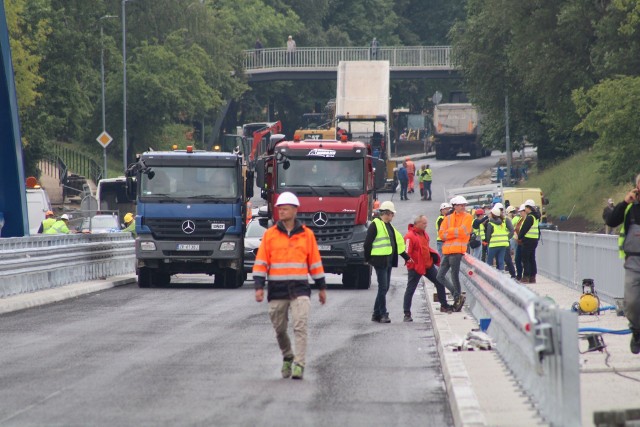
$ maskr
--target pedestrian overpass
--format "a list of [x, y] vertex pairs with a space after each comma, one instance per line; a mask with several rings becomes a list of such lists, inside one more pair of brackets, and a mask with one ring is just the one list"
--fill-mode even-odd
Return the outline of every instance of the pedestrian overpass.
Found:
[[337, 76], [337, 69], [340, 61], [355, 61], [384, 60], [390, 62], [390, 79], [431, 79], [460, 78], [461, 74], [452, 61], [450, 46], [403, 46], [401, 47], [380, 47], [375, 53], [368, 47], [311, 47], [297, 48], [295, 52], [289, 53], [286, 48], [273, 48], [243, 51], [243, 62], [245, 74], [250, 82], [260, 82], [282, 80], [335, 80]]

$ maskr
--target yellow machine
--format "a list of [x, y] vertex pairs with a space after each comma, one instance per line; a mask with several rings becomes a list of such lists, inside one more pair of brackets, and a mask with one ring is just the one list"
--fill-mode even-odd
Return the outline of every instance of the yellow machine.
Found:
[[576, 311], [581, 315], [586, 314], [591, 315], [595, 315], [599, 314], [600, 310], [600, 301], [595, 290], [595, 285], [593, 279], [583, 279], [582, 283], [583, 293], [580, 298], [578, 302], [574, 303], [573, 307], [575, 312]]

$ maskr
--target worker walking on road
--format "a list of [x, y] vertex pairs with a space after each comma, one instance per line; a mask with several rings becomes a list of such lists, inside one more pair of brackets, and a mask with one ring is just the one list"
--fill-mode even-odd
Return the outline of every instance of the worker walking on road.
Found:
[[409, 225], [409, 230], [405, 236], [406, 250], [412, 261], [407, 262], [408, 276], [408, 280], [403, 302], [404, 316], [404, 322], [412, 322], [411, 309], [413, 295], [422, 276], [426, 277], [435, 285], [439, 301], [441, 305], [440, 311], [446, 313], [451, 313], [454, 308], [447, 304], [446, 295], [446, 291], [443, 285], [437, 279], [438, 270], [436, 266], [440, 264], [440, 255], [430, 247], [430, 240], [428, 235], [425, 230], [427, 226], [427, 216], [420, 215], [415, 218], [414, 223]]
[[[453, 207], [454, 212], [444, 218], [439, 230], [439, 235], [443, 242], [443, 259], [439, 272], [437, 276], [437, 280], [445, 285], [452, 295], [454, 299], [454, 310], [458, 312], [461, 311], [466, 298], [462, 295], [460, 281], [459, 277], [460, 265], [462, 258], [467, 251], [467, 246], [472, 230], [472, 216], [466, 212], [467, 200], [462, 196], [457, 196], [452, 198], [450, 202]], [[446, 274], [451, 268], [451, 282], [446, 278]]]
[[124, 222], [126, 227], [121, 231], [126, 232], [130, 232], [133, 236], [134, 238], [137, 237], [135, 219], [134, 215], [131, 213], [127, 213], [124, 217]]
[[48, 231], [56, 221], [53, 211], [49, 210], [45, 213], [45, 218], [41, 223], [37, 233], [40, 234], [46, 233], [47, 229]]
[[432, 179], [432, 171], [428, 163], [422, 173], [421, 179], [422, 183], [423, 181], [424, 195], [423, 199], [428, 201], [432, 200], [432, 193], [431, 189]]
[[415, 181], [416, 169], [414, 162], [409, 158], [411, 157], [406, 157], [406, 167], [408, 175], [408, 193], [414, 193], [414, 185]]
[[51, 227], [43, 234], [69, 234], [70, 232], [68, 225], [69, 218], [67, 214], [63, 214], [56, 222], [51, 225]]
[[[278, 197], [276, 204], [280, 220], [265, 232], [256, 256], [255, 264], [252, 271], [255, 284], [255, 298], [257, 302], [263, 302], [265, 281], [268, 283], [269, 314], [283, 358], [281, 373], [283, 378], [303, 379], [307, 344], [307, 326], [310, 308], [311, 289], [308, 280], [309, 274], [319, 288], [319, 300], [322, 305], [326, 303], [326, 286], [324, 272], [318, 247], [313, 232], [296, 219], [297, 211], [300, 204], [298, 199], [293, 193], [285, 192]], [[295, 355], [287, 332], [289, 316], [291, 310], [295, 340]]]
[[378, 284], [378, 290], [373, 310], [372, 321], [382, 323], [391, 323], [386, 305], [386, 295], [389, 288], [392, 268], [398, 266], [398, 255], [402, 256], [405, 261], [411, 261], [405, 250], [405, 243], [403, 237], [391, 223], [392, 219], [396, 212], [394, 204], [390, 201], [385, 201], [379, 206], [379, 218], [375, 218], [371, 223], [368, 229], [364, 244], [365, 260], [375, 268]]
[[533, 200], [530, 199], [525, 201], [525, 215], [518, 234], [519, 240], [522, 244], [522, 252], [523, 275], [521, 281], [523, 283], [536, 283], [537, 268], [536, 255], [536, 250], [538, 243], [540, 233], [539, 228], [539, 221], [540, 215]]
[[623, 201], [617, 204], [607, 218], [607, 225], [613, 228], [621, 225], [619, 234], [618, 243], [621, 258], [624, 258], [625, 279], [624, 296], [624, 312], [629, 322], [629, 326], [632, 333], [630, 344], [630, 349], [633, 354], [640, 354], [640, 202], [640, 173], [635, 180], [635, 188], [627, 193]]

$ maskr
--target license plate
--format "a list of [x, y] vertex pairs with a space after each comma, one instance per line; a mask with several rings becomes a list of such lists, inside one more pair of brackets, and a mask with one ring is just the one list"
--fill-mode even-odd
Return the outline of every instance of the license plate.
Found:
[[180, 251], [199, 251], [199, 244], [178, 244], [177, 246], [177, 250]]
[[331, 245], [318, 245], [318, 249], [321, 251], [330, 251], [331, 249]]
[[225, 224], [223, 223], [212, 223], [211, 225], [211, 229], [214, 230], [224, 230], [225, 228]]

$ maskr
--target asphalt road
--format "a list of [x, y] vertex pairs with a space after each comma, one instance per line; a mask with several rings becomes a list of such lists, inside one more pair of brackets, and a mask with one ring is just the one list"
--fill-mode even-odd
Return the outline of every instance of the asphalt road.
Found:
[[[54, 304], [0, 316], [0, 426], [147, 426], [172, 425], [217, 426], [354, 426], [412, 425], [435, 426], [453, 425], [429, 316], [420, 290], [413, 299], [414, 323], [402, 323], [402, 301], [406, 280], [406, 269], [395, 269], [387, 303], [393, 323], [384, 325], [370, 321], [377, 285], [363, 291], [341, 289], [339, 276], [331, 276], [327, 305], [321, 306], [313, 294], [307, 366], [303, 382], [280, 379], [281, 358], [267, 314], [267, 305], [254, 302], [251, 282], [236, 290], [210, 288], [213, 279], [206, 276], [180, 276], [167, 288], [140, 289], [134, 286], [121, 287]], [[467, 161], [419, 161], [430, 163], [434, 172], [433, 201], [420, 201], [416, 193], [407, 201], [398, 201], [398, 195], [382, 194], [380, 200], [394, 199], [398, 212], [393, 223], [403, 232], [415, 214], [426, 213], [435, 246], [433, 225], [439, 204], [443, 201], [443, 186], [457, 188], [495, 163], [496, 157]]]

